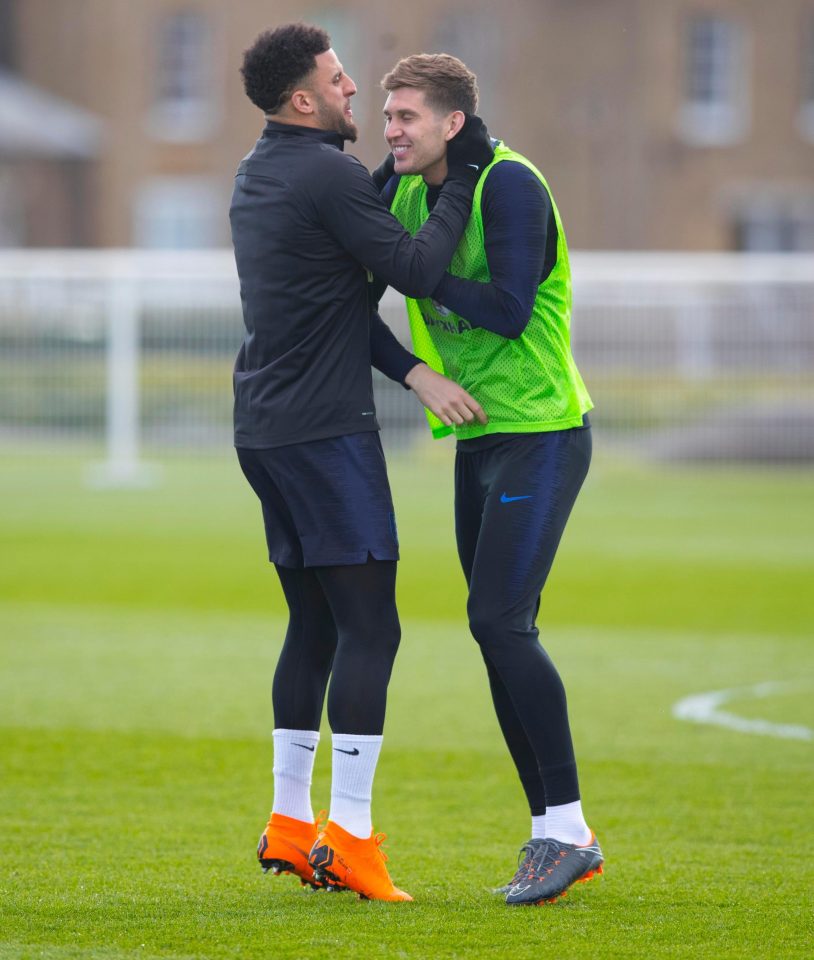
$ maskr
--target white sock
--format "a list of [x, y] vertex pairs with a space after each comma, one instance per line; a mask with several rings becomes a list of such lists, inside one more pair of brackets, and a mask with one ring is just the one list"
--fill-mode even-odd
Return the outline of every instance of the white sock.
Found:
[[274, 796], [272, 812], [307, 822], [313, 822], [314, 818], [310, 793], [315, 754], [320, 735], [318, 731], [275, 729], [273, 733], [274, 747], [273, 773], [274, 777]]
[[547, 807], [546, 816], [546, 836], [554, 838], [566, 843], [581, 845], [589, 843], [592, 833], [584, 818], [580, 800], [566, 804]]
[[383, 739], [381, 735], [364, 735], [332, 734], [332, 781], [329, 819], [356, 837], [367, 838], [372, 834], [371, 808], [372, 784]]
[[545, 814], [537, 816], [532, 815], [531, 820], [531, 833], [530, 835], [532, 839], [537, 838], [541, 839], [546, 837], [546, 815]]

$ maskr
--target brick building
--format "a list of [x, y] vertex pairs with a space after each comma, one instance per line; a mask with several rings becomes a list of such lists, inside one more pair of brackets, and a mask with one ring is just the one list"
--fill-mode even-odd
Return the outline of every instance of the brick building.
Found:
[[[24, 204], [13, 184], [28, 175], [20, 163], [2, 166], [7, 204], [0, 199], [0, 243], [170, 247], [227, 245], [227, 210], [233, 171], [262, 128], [262, 117], [243, 95], [238, 71], [242, 51], [260, 30], [298, 17], [322, 24], [331, 33], [336, 51], [360, 89], [353, 104], [361, 138], [351, 149], [368, 165], [377, 164], [383, 155], [380, 78], [403, 54], [444, 50], [458, 55], [479, 74], [482, 114], [491, 131], [534, 160], [552, 185], [572, 247], [600, 249], [814, 249], [814, 0], [527, 0], [447, 0], [394, 6], [363, 0], [304, 5], [283, 0], [19, 0], [0, 0], [0, 68], [77, 112], [75, 117], [99, 122], [76, 176], [49, 178], [50, 189], [69, 193], [59, 225], [42, 231], [36, 189]], [[83, 216], [74, 214], [78, 196]]]

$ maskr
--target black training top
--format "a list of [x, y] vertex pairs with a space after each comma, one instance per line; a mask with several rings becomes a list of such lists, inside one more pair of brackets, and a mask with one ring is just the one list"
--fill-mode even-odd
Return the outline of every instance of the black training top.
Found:
[[408, 296], [427, 297], [439, 282], [463, 232], [470, 211], [472, 186], [462, 181], [450, 181], [443, 190], [432, 216], [413, 239], [386, 209], [364, 165], [343, 151], [343, 141], [339, 134], [269, 121], [259, 141], [237, 170], [230, 215], [246, 333], [234, 366], [234, 419], [236, 447], [266, 448], [377, 429], [372, 391], [371, 348], [377, 366], [394, 379], [402, 379], [417, 360], [401, 348], [371, 308], [366, 277], [369, 270]]

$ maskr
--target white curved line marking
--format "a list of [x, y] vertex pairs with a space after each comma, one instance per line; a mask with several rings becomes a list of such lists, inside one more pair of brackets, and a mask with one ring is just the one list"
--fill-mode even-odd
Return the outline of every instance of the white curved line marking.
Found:
[[675, 703], [672, 709], [673, 716], [681, 720], [697, 723], [721, 726], [738, 732], [783, 738], [809, 741], [814, 739], [814, 730], [806, 726], [787, 724], [777, 724], [765, 720], [744, 718], [720, 709], [720, 707], [735, 699], [751, 698], [756, 699], [767, 697], [779, 692], [784, 692], [797, 684], [777, 682], [765, 682], [751, 686], [714, 691], [688, 696]]

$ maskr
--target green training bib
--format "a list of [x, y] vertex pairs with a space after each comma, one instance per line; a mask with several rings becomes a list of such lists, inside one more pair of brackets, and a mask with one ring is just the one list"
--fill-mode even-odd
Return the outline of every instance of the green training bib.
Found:
[[[538, 289], [529, 323], [516, 341], [477, 327], [430, 298], [406, 300], [414, 352], [433, 369], [458, 383], [476, 398], [488, 416], [490, 423], [447, 427], [427, 409], [426, 413], [434, 438], [453, 434], [463, 439], [499, 432], [522, 433], [555, 431], [581, 425], [583, 416], [593, 405], [572, 356], [570, 343], [571, 277], [566, 240], [557, 207], [550, 198], [558, 232], [556, 265]], [[485, 179], [496, 164], [506, 160], [519, 162], [535, 173], [551, 198], [546, 180], [527, 159], [498, 142], [493, 162], [483, 171], [473, 197], [472, 212], [449, 269], [450, 274], [483, 284], [491, 281], [485, 251], [481, 199]], [[402, 176], [390, 209], [406, 229], [414, 235], [428, 218], [427, 187], [421, 176]]]

